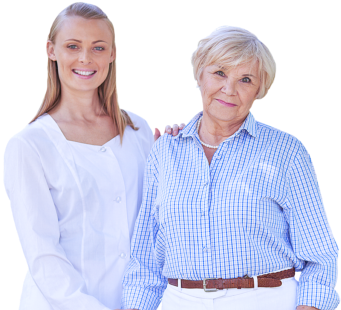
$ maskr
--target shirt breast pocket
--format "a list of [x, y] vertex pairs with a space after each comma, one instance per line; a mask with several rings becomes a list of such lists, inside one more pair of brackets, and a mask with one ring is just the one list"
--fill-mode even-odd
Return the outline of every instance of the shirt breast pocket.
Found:
[[279, 233], [285, 229], [287, 229], [287, 224], [283, 210], [280, 203], [283, 198], [281, 193], [275, 189], [265, 185], [263, 186], [258, 186], [253, 182], [249, 182], [246, 180], [241, 181], [229, 184], [224, 190], [223, 195], [217, 195], [216, 199], [219, 204], [223, 205], [222, 215], [229, 219], [230, 225], [241, 228], [242, 226], [246, 233], [252, 234], [259, 233], [259, 228], [261, 227], [275, 231]]

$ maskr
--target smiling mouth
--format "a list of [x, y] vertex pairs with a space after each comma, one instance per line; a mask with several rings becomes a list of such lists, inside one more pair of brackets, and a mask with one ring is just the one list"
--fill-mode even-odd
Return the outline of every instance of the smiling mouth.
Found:
[[98, 71], [85, 71], [77, 70], [73, 69], [72, 71], [77, 74], [80, 75], [85, 76], [89, 76], [93, 75]]
[[225, 106], [231, 107], [238, 106], [236, 104], [232, 103], [226, 102], [220, 99], [216, 99], [217, 101]]

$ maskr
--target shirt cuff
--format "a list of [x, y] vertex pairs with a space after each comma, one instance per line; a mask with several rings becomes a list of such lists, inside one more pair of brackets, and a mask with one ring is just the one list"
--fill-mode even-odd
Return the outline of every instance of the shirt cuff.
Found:
[[332, 310], [336, 309], [340, 301], [337, 292], [333, 289], [327, 286], [323, 285], [313, 282], [302, 282], [304, 283], [299, 282], [298, 292], [297, 305], [303, 305], [308, 306], [315, 307], [320, 310]]
[[132, 289], [124, 289], [123, 294], [123, 301], [121, 310], [122, 309], [128, 309], [149, 310], [156, 310], [161, 302], [161, 298], [158, 296], [153, 292], [149, 290], [141, 288], [134, 288]]

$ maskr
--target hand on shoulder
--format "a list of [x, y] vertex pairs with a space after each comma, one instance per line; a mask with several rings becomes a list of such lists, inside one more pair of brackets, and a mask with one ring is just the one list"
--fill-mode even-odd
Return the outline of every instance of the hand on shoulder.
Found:
[[[172, 128], [170, 125], [166, 125], [164, 133], [171, 134], [174, 136], [178, 135], [180, 129], [181, 131], [185, 126], [185, 124], [183, 123], [179, 124], [181, 125], [174, 124]], [[155, 142], [161, 135], [160, 130], [157, 128], [155, 128], [154, 139]]]

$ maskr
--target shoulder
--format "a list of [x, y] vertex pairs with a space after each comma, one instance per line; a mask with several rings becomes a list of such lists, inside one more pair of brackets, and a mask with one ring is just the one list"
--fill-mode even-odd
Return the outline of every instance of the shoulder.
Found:
[[134, 126], [138, 128], [138, 130], [134, 130], [128, 126], [127, 126], [126, 130], [135, 135], [138, 140], [141, 147], [145, 156], [148, 156], [149, 152], [152, 147], [154, 140], [153, 134], [146, 120], [139, 116], [134, 113], [125, 110], [125, 111], [129, 116], [133, 122]]
[[297, 151], [303, 147], [304, 148], [303, 144], [302, 143], [299, 139], [292, 135], [288, 133], [278, 129], [271, 126], [257, 121], [256, 123], [257, 127], [257, 131], [259, 139], [266, 139], [271, 140], [276, 144], [280, 144], [284, 146], [282, 147], [288, 148], [292, 148], [292, 149]]
[[6, 153], [12, 151], [27, 150], [31, 149], [32, 150], [37, 150], [42, 147], [47, 143], [51, 143], [51, 142], [45, 130], [41, 127], [41, 120], [47, 116], [42, 116], [35, 121], [29, 124], [22, 130], [16, 134], [8, 141], [6, 149]]
[[257, 138], [261, 144], [267, 145], [267, 150], [265, 155], [269, 155], [270, 157], [275, 156], [280, 162], [285, 164], [288, 168], [292, 166], [295, 162], [303, 160], [311, 163], [310, 155], [301, 141], [296, 137], [286, 132], [280, 130], [268, 125], [258, 122], [257, 123]]
[[147, 122], [144, 118], [141, 117], [136, 114], [126, 110], [124, 110], [129, 116], [133, 123], [135, 127], [137, 127], [143, 129], [147, 128], [150, 129], [150, 128]]
[[147, 135], [149, 139], [151, 135], [152, 137], [153, 135], [151, 130], [146, 120], [134, 113], [125, 110], [125, 111], [129, 116], [133, 123], [136, 128], [137, 126], [138, 130], [136, 132], [137, 135], [142, 135], [146, 136]]
[[38, 127], [35, 123], [30, 123], [32, 124], [27, 125], [23, 130], [13, 136], [8, 142], [5, 150], [4, 157], [4, 168], [5, 180], [11, 178], [12, 173], [20, 168], [32, 166], [34, 162], [35, 163], [40, 162], [41, 155], [39, 150], [45, 148], [40, 145], [44, 139], [46, 135], [43, 130]]
[[157, 139], [153, 145], [151, 152], [154, 156], [158, 157], [158, 159], [165, 162], [172, 158], [177, 154], [183, 154], [183, 150], [188, 147], [190, 140], [193, 140], [190, 138], [182, 138], [181, 132], [178, 136], [174, 136], [170, 134], [164, 133], [161, 137]]

